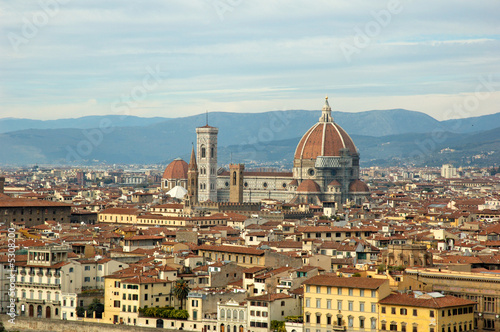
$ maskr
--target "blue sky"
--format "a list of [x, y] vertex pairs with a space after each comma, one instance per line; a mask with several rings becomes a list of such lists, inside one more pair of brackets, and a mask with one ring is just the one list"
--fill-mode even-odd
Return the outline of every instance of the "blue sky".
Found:
[[467, 117], [500, 112], [500, 18], [500, 1], [494, 0], [477, 2], [456, 0], [426, 1], [362, 1], [242, 0], [126, 1], [62, 0], [16, 1], [0, 0], [0, 117], [51, 119], [110, 114], [175, 117], [202, 113], [206, 111], [253, 112], [293, 109], [320, 109], [327, 94], [334, 110], [352, 112], [380, 109], [402, 108], [424, 112], [438, 119]]

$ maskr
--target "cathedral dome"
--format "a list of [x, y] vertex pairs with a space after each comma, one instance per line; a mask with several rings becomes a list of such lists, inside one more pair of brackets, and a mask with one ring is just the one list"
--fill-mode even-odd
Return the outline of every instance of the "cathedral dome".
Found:
[[177, 158], [169, 164], [166, 168], [163, 174], [162, 178], [165, 179], [187, 179], [188, 165], [185, 161], [180, 158]]
[[370, 191], [368, 187], [365, 182], [362, 181], [357, 179], [357, 180], [352, 181], [349, 186], [349, 192], [355, 193], [358, 192], [368, 192]]
[[321, 192], [321, 190], [318, 184], [314, 181], [310, 179], [308, 179], [301, 182], [296, 191], [299, 192], [303, 192], [314, 193]]
[[351, 138], [341, 127], [334, 122], [331, 113], [331, 109], [328, 103], [328, 98], [326, 98], [325, 104], [322, 110], [322, 115], [318, 122], [309, 129], [304, 135], [297, 146], [294, 158], [297, 159], [315, 159], [319, 156], [341, 156], [341, 149], [347, 149], [349, 155], [353, 156], [357, 154], [357, 150]]

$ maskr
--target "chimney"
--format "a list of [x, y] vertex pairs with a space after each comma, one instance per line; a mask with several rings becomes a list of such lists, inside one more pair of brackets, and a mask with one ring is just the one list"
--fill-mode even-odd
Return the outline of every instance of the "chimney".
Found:
[[0, 177], [0, 194], [3, 194], [4, 193], [4, 189], [5, 177], [1, 176]]

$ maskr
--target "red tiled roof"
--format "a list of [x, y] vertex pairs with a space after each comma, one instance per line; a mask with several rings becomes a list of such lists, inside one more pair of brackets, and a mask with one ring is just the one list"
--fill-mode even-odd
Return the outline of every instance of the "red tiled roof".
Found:
[[448, 295], [441, 297], [432, 297], [428, 295], [423, 295], [417, 298], [413, 295], [396, 293], [390, 295], [383, 299], [379, 301], [380, 304], [395, 305], [413, 306], [417, 307], [436, 308], [441, 308], [461, 306], [472, 305], [476, 304], [476, 302]]

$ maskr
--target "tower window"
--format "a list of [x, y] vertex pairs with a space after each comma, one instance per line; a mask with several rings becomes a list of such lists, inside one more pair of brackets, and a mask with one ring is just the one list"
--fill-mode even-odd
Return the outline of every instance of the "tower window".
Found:
[[205, 158], [206, 156], [206, 149], [203, 145], [201, 148], [201, 158]]
[[215, 152], [215, 151], [214, 147], [211, 147], [210, 152], [210, 157], [213, 158], [214, 158]]
[[263, 185], [264, 188], [267, 188], [268, 185], [267, 182], [264, 182]]
[[233, 185], [236, 185], [237, 183], [237, 177], [236, 179], [237, 175], [236, 172], [233, 172]]
[[312, 176], [316, 173], [315, 172], [314, 169], [309, 169], [308, 172], [309, 175]]

